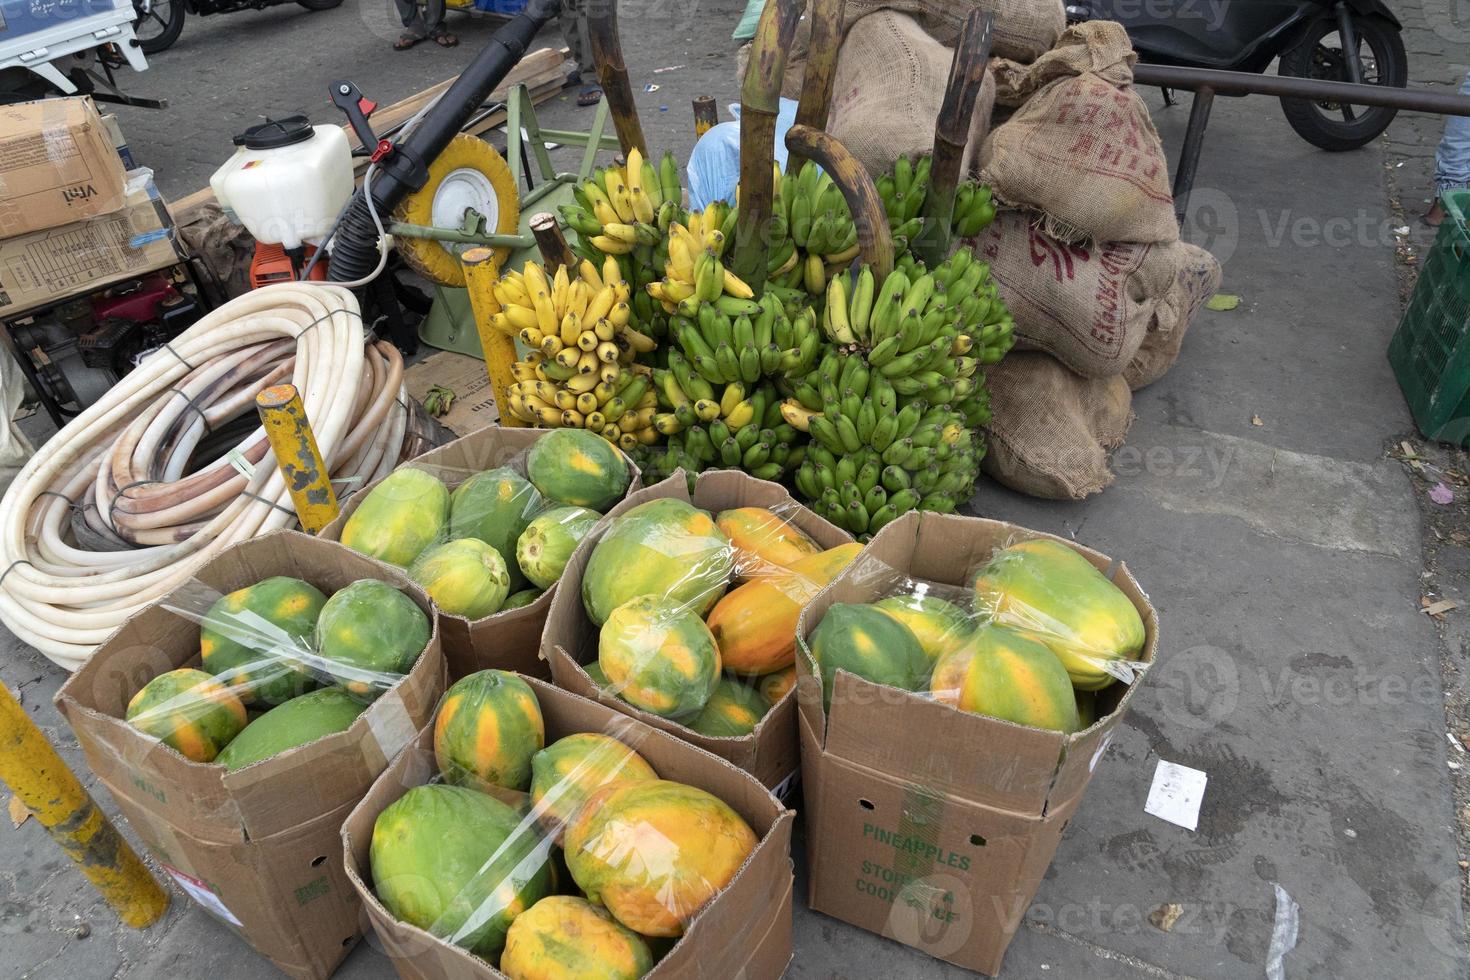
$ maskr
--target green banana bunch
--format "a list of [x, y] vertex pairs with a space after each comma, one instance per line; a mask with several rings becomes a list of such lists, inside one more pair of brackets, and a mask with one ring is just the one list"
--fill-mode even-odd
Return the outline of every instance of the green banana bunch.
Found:
[[663, 411], [654, 416], [653, 426], [669, 440], [662, 458], [651, 460], [652, 474], [657, 476], [680, 466], [693, 473], [711, 467], [740, 468], [760, 479], [777, 480], [804, 459], [805, 437], [782, 419], [779, 395], [771, 385], [762, 385], [749, 392], [742, 382], [729, 383], [712, 397], [679, 403], [679, 397], [687, 397], [671, 367], [667, 372], [654, 371]]
[[[904, 252], [922, 229], [922, 212], [931, 184], [932, 156], [925, 154], [912, 161], [905, 157], [898, 158], [892, 171], [877, 178], [876, 186], [885, 208], [897, 250]], [[951, 228], [952, 235], [962, 239], [975, 238], [994, 218], [996, 210], [989, 187], [967, 179], [957, 185]]]
[[711, 302], [700, 302], [693, 318], [677, 312], [672, 319], [673, 337], [693, 373], [710, 385], [740, 382], [750, 387], [765, 379], [799, 378], [810, 372], [823, 346], [822, 335], [815, 322], [815, 314], [809, 306], [792, 319], [779, 300], [769, 293], [759, 301], [724, 295]]
[[423, 401], [423, 407], [433, 417], [441, 417], [447, 414], [456, 398], [456, 393], [450, 388], [436, 384], [430, 387]]

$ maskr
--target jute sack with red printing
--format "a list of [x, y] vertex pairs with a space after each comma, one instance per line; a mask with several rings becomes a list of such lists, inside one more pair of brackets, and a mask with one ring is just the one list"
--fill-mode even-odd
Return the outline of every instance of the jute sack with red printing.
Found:
[[1132, 390], [1136, 391], [1156, 381], [1170, 369], [1178, 359], [1185, 333], [1208, 298], [1218, 290], [1222, 272], [1220, 264], [1211, 253], [1192, 244], [1181, 242], [1171, 246], [1179, 251], [1181, 258], [1174, 280], [1158, 304], [1144, 340], [1123, 375]]
[[1050, 499], [1080, 499], [1105, 488], [1115, 479], [1108, 465], [1108, 451], [1122, 444], [1133, 419], [1130, 388], [1121, 376], [1103, 379], [1083, 379], [1044, 353], [1014, 351], [987, 371], [992, 419], [985, 429], [989, 448], [983, 462], [983, 471], [1005, 486], [1028, 495]]
[[990, 265], [991, 276], [1014, 318], [1017, 348], [1047, 352], [1083, 377], [1098, 378], [1122, 374], [1136, 356], [1184, 257], [1177, 246], [1111, 242], [1066, 243], [1050, 236], [1041, 228], [1045, 218], [1037, 212], [1002, 210], [973, 244], [974, 251]]
[[998, 57], [1029, 62], [1047, 52], [1056, 42], [1066, 25], [1066, 16], [1063, 0], [846, 0], [843, 23], [850, 28], [864, 17], [883, 9], [908, 14], [934, 39], [947, 46], [954, 45], [971, 10], [975, 8], [996, 13], [991, 52]]
[[990, 67], [997, 79], [997, 105], [1014, 108], [1021, 106], [1034, 93], [1053, 81], [1090, 72], [1106, 79], [1119, 87], [1131, 85], [1133, 80], [1132, 67], [1137, 60], [1131, 41], [1120, 24], [1110, 21], [1090, 21], [1067, 28], [1051, 49], [1030, 63], [1002, 57], [991, 58]]
[[[866, 15], [850, 28], [842, 45], [835, 70], [833, 98], [827, 128], [873, 175], [889, 171], [897, 157], [929, 152], [933, 147], [936, 120], [942, 101], [954, 52], [927, 33], [913, 17], [889, 9]], [[964, 164], [966, 168], [985, 138], [994, 102], [994, 81], [988, 70], [975, 105]]]
[[1062, 240], [1153, 243], [1177, 241], [1179, 235], [1165, 154], [1146, 105], [1130, 86], [1118, 87], [1104, 75], [1090, 72], [1051, 81], [1030, 97], [1008, 120], [993, 129], [980, 152], [981, 180], [993, 187], [996, 197], [1005, 204], [1044, 211], [1046, 232]]

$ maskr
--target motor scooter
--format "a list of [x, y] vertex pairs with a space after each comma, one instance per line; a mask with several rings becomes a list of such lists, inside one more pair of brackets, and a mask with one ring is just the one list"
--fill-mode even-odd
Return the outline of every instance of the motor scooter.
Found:
[[340, 5], [343, 0], [132, 0], [137, 16], [133, 25], [138, 44], [145, 54], [155, 54], [171, 46], [178, 38], [183, 28], [186, 12], [201, 16], [245, 10], [260, 10], [289, 3], [295, 3], [309, 10], [316, 11], [331, 9]]
[[[1408, 80], [1408, 63], [1399, 20], [1382, 0], [1069, 0], [1068, 15], [1072, 21], [1116, 20], [1125, 27], [1142, 63], [1238, 71], [1263, 74], [1276, 62], [1278, 75], [1404, 87]], [[1281, 104], [1289, 124], [1303, 139], [1327, 151], [1356, 149], [1372, 141], [1389, 126], [1397, 110], [1384, 107], [1356, 107], [1346, 103], [1282, 97]]]

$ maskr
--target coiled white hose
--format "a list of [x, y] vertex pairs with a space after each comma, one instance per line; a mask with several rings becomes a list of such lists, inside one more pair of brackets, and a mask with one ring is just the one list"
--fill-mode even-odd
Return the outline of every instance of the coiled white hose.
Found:
[[[295, 523], [290, 497], [259, 428], [238, 443], [234, 453], [245, 461], [260, 460], [249, 479], [224, 457], [184, 477], [185, 464], [211, 418], [216, 422], [249, 406], [240, 393], [231, 389], [211, 405], [206, 393], [231, 378], [263, 384], [288, 376], [299, 391], [323, 458], [334, 477], [349, 473], [358, 487], [396, 466], [407, 427], [407, 395], [402, 383], [402, 362], [387, 343], [366, 347], [358, 302], [346, 288], [321, 283], [287, 282], [252, 291], [215, 310], [149, 358], [47, 442], [15, 478], [0, 504], [0, 619], [16, 636], [62, 666], [73, 670], [130, 615], [190, 578], [201, 564], [231, 544]], [[118, 551], [89, 551], [69, 541], [70, 515], [90, 494], [101, 516], [120, 536], [144, 546]], [[141, 469], [157, 474], [157, 481], [132, 479]], [[294, 360], [280, 360], [293, 344]]]

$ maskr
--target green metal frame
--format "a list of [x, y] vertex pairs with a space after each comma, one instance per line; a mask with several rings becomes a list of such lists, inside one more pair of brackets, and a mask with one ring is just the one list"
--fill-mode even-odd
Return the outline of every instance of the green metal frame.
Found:
[[[462, 227], [453, 229], [394, 222], [387, 227], [390, 234], [434, 239], [460, 244], [510, 248], [511, 254], [506, 266], [516, 268], [539, 253], [529, 226], [530, 215], [542, 210], [555, 214], [558, 205], [574, 201], [572, 187], [590, 177], [599, 151], [621, 151], [617, 136], [605, 134], [610, 113], [606, 100], [600, 100], [589, 132], [542, 128], [529, 91], [523, 84], [511, 87], [506, 100], [506, 162], [519, 187], [523, 176], [523, 159], [528, 142], [540, 183], [521, 198], [519, 230], [515, 235], [487, 232], [484, 217], [470, 210]], [[483, 356], [466, 289], [435, 285], [435, 304], [420, 326], [420, 338], [428, 345], [477, 357]], [[585, 147], [577, 173], [557, 172], [551, 160], [547, 141]]]

